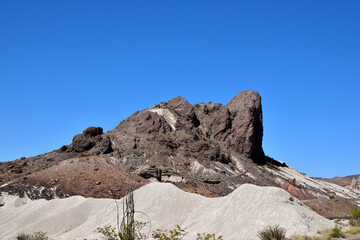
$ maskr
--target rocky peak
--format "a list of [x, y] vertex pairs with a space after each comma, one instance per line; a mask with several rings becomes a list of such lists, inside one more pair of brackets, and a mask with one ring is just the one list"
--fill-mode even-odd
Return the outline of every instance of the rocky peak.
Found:
[[223, 107], [229, 116], [228, 118], [232, 121], [232, 130], [222, 135], [228, 145], [236, 151], [245, 155], [256, 161], [261, 162], [263, 161], [264, 153], [262, 148], [263, 128], [263, 123], [261, 99], [260, 95], [256, 92], [249, 90], [240, 93], [230, 101], [227, 105]]
[[[180, 96], [172, 99], [167, 103], [163, 102], [143, 111], [139, 111], [120, 123], [115, 129], [103, 135], [103, 129], [99, 127], [89, 127], [81, 134], [75, 136], [71, 148], [78, 152], [90, 151], [104, 154], [113, 150], [118, 151], [120, 156], [135, 149], [139, 152], [161, 153], [165, 148], [170, 146], [163, 155], [185, 155], [185, 157], [197, 156], [206, 160], [207, 156], [211, 160], [222, 159], [221, 162], [227, 162], [225, 155], [229, 155], [230, 150], [244, 157], [249, 158], [258, 163], [264, 163], [264, 153], [262, 147], [262, 140], [263, 132], [261, 98], [257, 92], [249, 90], [241, 92], [226, 105], [216, 104], [210, 102], [191, 105], [187, 100]], [[159, 139], [154, 146], [145, 139]], [[153, 149], [149, 150], [150, 145]]]
[[261, 109], [261, 98], [258, 92], [255, 92], [251, 90], [247, 90], [241, 92], [230, 101], [226, 106], [231, 112], [235, 113], [240, 113], [247, 109]]
[[[177, 124], [179, 129], [197, 127], [201, 124], [200, 123], [196, 115], [193, 107], [187, 100], [180, 96], [169, 101], [167, 104], [168, 109], [175, 113], [176, 114], [178, 119]], [[187, 124], [187, 127], [183, 126]]]
[[201, 124], [209, 135], [212, 138], [238, 153], [252, 159], [258, 163], [262, 163], [265, 161], [264, 154], [262, 147], [263, 128], [262, 121], [262, 112], [261, 99], [260, 95], [256, 92], [250, 90], [241, 92], [230, 101], [227, 105], [223, 106], [219, 104], [201, 104], [195, 105], [198, 109], [196, 112], [199, 116]]
[[167, 106], [171, 109], [179, 111], [180, 110], [188, 110], [192, 108], [192, 105], [184, 98], [180, 96], [174, 98], [169, 101], [168, 100]]

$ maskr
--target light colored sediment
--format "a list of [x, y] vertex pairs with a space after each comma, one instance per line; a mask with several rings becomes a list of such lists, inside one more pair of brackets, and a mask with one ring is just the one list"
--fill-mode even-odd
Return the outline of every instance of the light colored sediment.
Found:
[[[256, 239], [257, 231], [266, 226], [278, 224], [286, 229], [288, 235], [297, 234], [315, 234], [317, 230], [332, 227], [333, 223], [312, 211], [284, 190], [274, 187], [261, 187], [249, 184], [242, 185], [226, 197], [216, 198], [207, 198], [200, 195], [185, 192], [168, 183], [151, 183], [135, 191], [135, 206], [137, 210], [147, 214], [151, 218], [152, 230], [159, 228], [164, 229], [173, 229], [177, 223], [189, 232], [189, 239], [194, 239], [197, 232], [215, 233], [223, 236], [225, 240]], [[31, 233], [35, 231], [44, 231], [53, 239], [68, 239], [101, 238], [92, 230], [109, 224], [116, 225], [116, 206], [113, 199], [96, 199], [77, 196], [64, 199], [55, 199], [50, 201], [22, 199], [14, 196], [4, 195], [4, 206], [0, 208], [0, 239], [14, 239], [19, 232]], [[141, 214], [137, 214], [139, 220], [143, 220]], [[121, 199], [119, 203], [121, 208]]]
[[351, 190], [340, 186], [339, 185], [323, 181], [317, 179], [313, 179], [306, 175], [299, 172], [295, 169], [289, 166], [285, 167], [279, 168], [279, 171], [274, 170], [269, 168], [266, 169], [272, 173], [272, 174], [277, 175], [289, 181], [295, 180], [297, 182], [301, 185], [306, 186], [304, 187], [309, 186], [319, 191], [324, 193], [331, 192], [335, 193], [338, 196], [342, 197], [346, 199], [355, 199], [359, 198], [359, 194], [354, 191]]
[[164, 117], [164, 118], [167, 122], [172, 128], [175, 132], [176, 128], [176, 122], [177, 120], [175, 116], [170, 110], [161, 108], [154, 108], [149, 110], [149, 111], [156, 113], [159, 115]]

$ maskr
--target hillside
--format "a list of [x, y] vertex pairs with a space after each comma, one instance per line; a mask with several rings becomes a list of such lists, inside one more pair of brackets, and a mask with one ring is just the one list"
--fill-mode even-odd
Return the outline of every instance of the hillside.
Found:
[[336, 177], [328, 179], [329, 178], [313, 178], [316, 179], [336, 184], [341, 186], [352, 190], [353, 191], [360, 193], [360, 174], [356, 175], [351, 175], [344, 177]]
[[263, 127], [261, 98], [258, 93], [249, 90], [241, 92], [225, 105], [210, 102], [192, 105], [180, 96], [167, 102], [163, 102], [145, 110], [138, 111], [123, 121], [114, 129], [104, 133], [102, 127], [90, 127], [74, 137], [72, 143], [52, 152], [33, 157], [0, 164], [0, 191], [22, 196], [27, 195], [32, 199], [62, 197], [78, 195], [97, 198], [122, 197], [126, 186], [125, 178], [134, 183], [134, 188], [138, 188], [149, 182], [170, 182], [186, 191], [201, 194], [208, 197], [225, 196], [243, 184], [248, 183], [260, 186], [276, 186], [284, 189], [324, 216], [330, 218], [348, 216], [352, 207], [359, 202], [359, 194], [353, 191], [331, 183], [311, 178], [280, 162], [266, 156], [262, 148]]

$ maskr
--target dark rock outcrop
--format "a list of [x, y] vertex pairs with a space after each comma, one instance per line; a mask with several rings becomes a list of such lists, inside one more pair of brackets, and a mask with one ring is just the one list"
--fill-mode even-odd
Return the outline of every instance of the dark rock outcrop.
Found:
[[220, 109], [220, 119], [215, 119], [213, 124], [212, 133], [215, 139], [223, 142], [235, 151], [257, 161], [261, 160], [265, 156], [262, 147], [263, 128], [262, 121], [262, 115], [261, 98], [258, 93], [251, 91], [246, 91], [240, 93], [232, 99], [230, 103]]
[[87, 128], [87, 129], [83, 131], [83, 135], [93, 137], [103, 134], [103, 129], [100, 127], [91, 127]]
[[90, 137], [85, 136], [87, 135], [82, 134], [78, 134], [73, 138], [72, 145], [73, 149], [77, 152], [84, 152], [91, 149], [95, 144], [95, 140]]
[[[83, 131], [83, 134], [79, 134], [74, 137], [72, 142], [71, 147], [75, 152], [82, 153], [91, 150], [90, 154], [98, 154], [103, 153], [101, 154], [111, 153], [113, 150], [111, 146], [111, 141], [109, 137], [107, 136], [102, 136], [103, 134], [103, 129], [100, 127], [89, 127]], [[64, 146], [59, 149], [60, 153], [62, 151], [66, 151], [66, 146]]]

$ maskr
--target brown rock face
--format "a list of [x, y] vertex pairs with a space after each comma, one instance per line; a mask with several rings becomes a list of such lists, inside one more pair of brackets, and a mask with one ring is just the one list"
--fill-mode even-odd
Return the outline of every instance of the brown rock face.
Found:
[[[264, 161], [264, 153], [262, 147], [263, 128], [262, 121], [262, 114], [261, 97], [257, 92], [249, 91], [243, 91], [231, 100], [228, 104], [217, 109], [213, 104], [206, 105], [202, 105], [203, 115], [210, 115], [210, 119], [203, 116], [200, 121], [208, 130], [210, 134], [214, 139], [227, 146], [238, 153], [250, 158], [257, 162], [262, 163]], [[209, 109], [212, 109], [211, 113], [209, 113]]]
[[[64, 160], [75, 157], [92, 157], [96, 155], [110, 163], [118, 170], [133, 173], [146, 179], [152, 178], [161, 181], [170, 181], [175, 182], [187, 189], [192, 186], [201, 189], [206, 189], [216, 195], [223, 195], [231, 191], [233, 187], [245, 182], [255, 182], [254, 178], [263, 185], [268, 185], [272, 182], [264, 178], [262, 173], [255, 169], [252, 162], [265, 163], [262, 147], [262, 136], [263, 132], [262, 119], [261, 98], [258, 93], [251, 91], [244, 91], [235, 96], [227, 105], [208, 103], [203, 103], [192, 105], [182, 97], [177, 97], [169, 101], [158, 104], [151, 108], [136, 112], [131, 116], [123, 121], [114, 130], [104, 133], [102, 127], [90, 127], [74, 137], [71, 145], [65, 145], [56, 151], [29, 159], [27, 164], [46, 169]], [[9, 168], [7, 176], [14, 174], [24, 175], [28, 172], [27, 168], [23, 168], [24, 173], [17, 173]], [[102, 187], [106, 181], [105, 179], [91, 179], [91, 185], [100, 180]], [[241, 170], [237, 169], [241, 160]], [[49, 181], [57, 185], [61, 182]], [[65, 192], [72, 192], [67, 187]], [[245, 174], [248, 170], [251, 174]]]
[[257, 92], [250, 91], [246, 91], [240, 93], [232, 99], [230, 103], [223, 107], [226, 118], [224, 123], [225, 129], [219, 132], [214, 132], [214, 137], [224, 142], [236, 151], [247, 156], [254, 160], [260, 160], [264, 155], [262, 147], [263, 128], [261, 98]]
[[83, 132], [84, 135], [87, 136], [93, 137], [96, 136], [103, 134], [103, 129], [100, 127], [90, 127], [85, 130]]
[[[90, 127], [83, 131], [83, 134], [79, 134], [75, 136], [74, 137], [71, 146], [70, 150], [80, 153], [84, 152], [89, 151], [89, 154], [98, 154], [102, 153], [104, 154], [112, 152], [113, 150], [111, 146], [111, 142], [110, 138], [106, 136], [102, 136], [104, 130], [100, 127]], [[68, 147], [64, 146], [59, 149], [59, 152], [62, 152], [67, 151]]]

